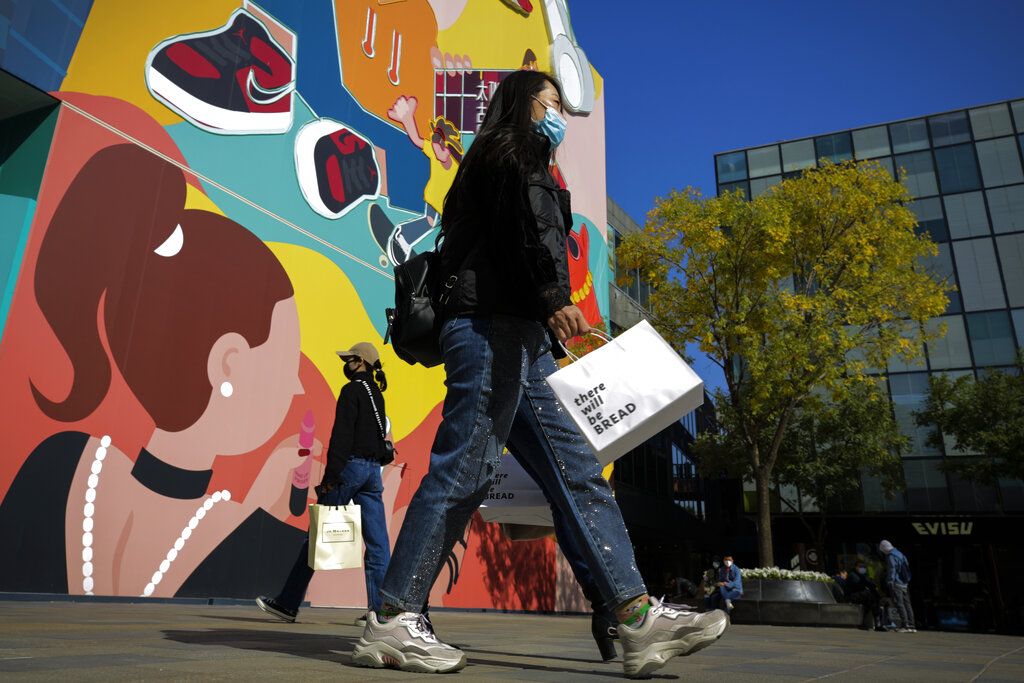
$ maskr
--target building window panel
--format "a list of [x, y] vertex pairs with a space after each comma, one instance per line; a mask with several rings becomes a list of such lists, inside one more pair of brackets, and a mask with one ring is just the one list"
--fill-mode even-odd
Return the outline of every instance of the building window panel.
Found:
[[998, 506], [995, 487], [990, 485], [981, 484], [965, 480], [953, 474], [949, 478], [954, 507], [959, 512], [993, 512], [998, 511]]
[[748, 181], [740, 181], [738, 182], [723, 183], [719, 184], [719, 195], [722, 195], [727, 192], [742, 191], [745, 197], [749, 199], [751, 197]]
[[909, 510], [936, 511], [948, 511], [950, 507], [949, 494], [945, 475], [938, 469], [938, 460], [918, 460], [903, 462], [907, 491], [907, 506]]
[[1008, 137], [992, 140], [988, 140], [976, 143], [982, 175], [986, 187], [990, 187], [1024, 182], [1019, 153], [1013, 138]]
[[993, 229], [997, 233], [1010, 232], [1024, 230], [1024, 184], [1009, 187], [999, 188], [986, 191]]
[[773, 175], [779, 175], [781, 171], [779, 153], [779, 149], [777, 145], [753, 149], [747, 151], [747, 160], [749, 171], [749, 176], [752, 178]]
[[963, 194], [948, 195], [943, 198], [945, 206], [948, 227], [950, 236], [955, 239], [980, 236], [989, 234], [989, 225], [985, 207], [985, 203], [981, 192], [971, 192]]
[[918, 152], [910, 154], [906, 154], [895, 157], [897, 167], [902, 168], [906, 175], [903, 182], [912, 196], [917, 197], [924, 197], [938, 194], [938, 187], [930, 152]]
[[772, 187], [780, 183], [782, 179], [781, 175], [774, 175], [761, 178], [754, 178], [750, 180], [750, 187], [751, 195], [753, 198], [762, 194]]
[[934, 332], [944, 324], [947, 328], [944, 336], [928, 343], [928, 356], [932, 369], [941, 369], [968, 368], [972, 366], [965, 325], [961, 316], [946, 316], [930, 320], [926, 324], [927, 332]]
[[1016, 309], [1012, 311], [1013, 325], [1015, 329], [1016, 337], [1016, 343], [1018, 347], [1024, 347], [1024, 309]]
[[1019, 234], [1001, 235], [996, 238], [997, 251], [1004, 279], [1010, 306], [1024, 306], [1024, 232]]
[[975, 139], [977, 140], [1012, 134], [1013, 130], [1008, 109], [1004, 103], [970, 110], [970, 117]]
[[890, 155], [890, 147], [887, 129], [884, 125], [852, 131], [852, 137], [856, 158], [861, 159], [873, 158]]
[[825, 158], [835, 163], [851, 159], [853, 158], [852, 145], [850, 133], [844, 132], [824, 136], [820, 136], [815, 139], [818, 159]]
[[937, 255], [926, 258], [925, 265], [925, 270], [938, 280], [945, 281], [948, 288], [946, 293], [952, 303], [954, 296], [955, 292], [951, 291], [955, 286], [956, 282], [949, 243], [941, 243], [937, 245]]
[[953, 243], [953, 251], [964, 309], [968, 311], [973, 311], [1006, 307], [1002, 285], [999, 275], [994, 247], [990, 238], [959, 241]]
[[880, 479], [865, 473], [862, 477], [862, 489], [864, 501], [864, 511], [869, 512], [901, 512], [905, 510], [904, 497], [898, 492], [893, 500], [886, 497], [882, 487]]
[[1016, 132], [1024, 132], [1024, 100], [1017, 100], [1011, 103], [1011, 108], [1016, 127]]
[[924, 119], [890, 124], [890, 132], [892, 140], [893, 152], [898, 153], [925, 149], [929, 147], [928, 134]]
[[981, 184], [971, 145], [963, 145], [935, 150], [935, 158], [943, 193], [960, 192], [979, 189]]
[[1024, 481], [1017, 479], [1000, 478], [999, 483], [1003, 506], [1003, 510], [1007, 512], [1014, 511], [1024, 511]]
[[1013, 364], [1015, 357], [1016, 347], [1011, 331], [1009, 315], [1007, 311], [993, 311], [966, 315], [967, 323], [967, 328], [976, 367], [988, 367]]
[[910, 210], [915, 214], [918, 222], [917, 234], [928, 233], [933, 240], [940, 241], [949, 239], [943, 212], [942, 203], [938, 197], [913, 200], [909, 205]]
[[934, 146], [941, 146], [966, 142], [970, 142], [971, 136], [966, 114], [962, 112], [933, 116], [928, 120]]
[[914, 414], [924, 408], [927, 385], [927, 374], [923, 372], [901, 374], [893, 374], [889, 376], [889, 382], [895, 418], [901, 433], [908, 438], [908, 444], [902, 455], [906, 458], [913, 458], [933, 456], [942, 454], [937, 449], [927, 444], [928, 436], [935, 430], [917, 425]]
[[[923, 348], [919, 342], [916, 346], [916, 359], [909, 362], [904, 361], [901, 357], [897, 356], [887, 358], [886, 364], [889, 373], [897, 373], [917, 371], [924, 369], [924, 355]], [[906, 335], [900, 335], [906, 338]]]
[[727, 183], [746, 179], [747, 175], [746, 158], [745, 152], [741, 151], [731, 153], [723, 154], [716, 157], [716, 161], [719, 183]]
[[785, 143], [781, 145], [781, 149], [783, 166], [783, 171], [787, 173], [807, 168], [812, 168], [816, 166], [815, 152], [813, 140], [801, 140], [797, 141]]

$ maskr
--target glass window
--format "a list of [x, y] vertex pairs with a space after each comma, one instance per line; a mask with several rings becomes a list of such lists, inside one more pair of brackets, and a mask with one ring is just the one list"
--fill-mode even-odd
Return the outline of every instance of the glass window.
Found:
[[862, 476], [862, 488], [864, 499], [864, 511], [881, 512], [901, 512], [905, 510], [904, 498], [901, 492], [897, 492], [894, 499], [886, 498], [879, 479], [864, 472]]
[[982, 512], [992, 512], [998, 510], [998, 504], [996, 495], [995, 486], [975, 483], [963, 479], [952, 473], [949, 477], [951, 491], [955, 508], [959, 512], [977, 511]]
[[882, 167], [887, 169], [892, 177], [896, 178], [895, 168], [892, 157], [881, 157], [870, 160], [875, 163], [877, 163]]
[[802, 140], [798, 141], [785, 143], [781, 145], [783, 168], [783, 172], [788, 172], [795, 171], [806, 168], [811, 168], [816, 165], [814, 145], [813, 140]]
[[979, 367], [987, 367], [1012, 364], [1015, 359], [1015, 344], [1011, 331], [1009, 315], [1007, 311], [996, 311], [992, 312], [974, 313], [966, 315], [968, 333], [974, 357], [975, 365]]
[[949, 233], [953, 239], [985, 235], [989, 234], [989, 226], [983, 197], [981, 192], [971, 192], [962, 194], [948, 195], [943, 198], [946, 211]]
[[948, 511], [950, 507], [949, 494], [945, 475], [938, 469], [938, 460], [919, 460], [903, 462], [906, 484], [907, 506], [909, 510]]
[[954, 256], [964, 308], [969, 311], [1006, 307], [992, 241], [988, 238], [952, 242]]
[[1024, 482], [1020, 479], [1011, 479], [1001, 478], [999, 482], [1004, 511], [1019, 511], [1024, 510]]
[[928, 356], [932, 369], [968, 368], [972, 366], [965, 325], [961, 316], [946, 316], [930, 320], [926, 324], [927, 332], [933, 332], [943, 324], [947, 325], [944, 337], [935, 339], [928, 344]]
[[751, 178], [781, 173], [779, 154], [779, 149], [777, 145], [753, 149], [747, 151], [747, 161], [749, 170], [749, 174]]
[[746, 158], [744, 151], [723, 154], [716, 157], [716, 163], [719, 183], [726, 183], [746, 179], [747, 175]]
[[[901, 357], [896, 356], [887, 359], [887, 369], [889, 373], [918, 371], [923, 370], [925, 366], [924, 362], [925, 356], [923, 347], [919, 341], [916, 345], [917, 358], [908, 362], [904, 361]], [[900, 335], [906, 339], [908, 335]]]
[[719, 186], [719, 195], [738, 190], [742, 191], [745, 197], [749, 199], [751, 195], [750, 196], [749, 184], [745, 181], [738, 182], [722, 183]]
[[890, 148], [888, 134], [885, 126], [878, 126], [869, 128], [852, 131], [853, 145], [858, 159], [863, 159], [890, 155]]
[[910, 210], [914, 213], [917, 218], [918, 223], [917, 234], [928, 233], [934, 241], [948, 240], [948, 236], [946, 224], [943, 214], [942, 203], [938, 197], [914, 200], [909, 205]]
[[998, 104], [970, 110], [970, 117], [975, 139], [982, 139], [1012, 134], [1013, 130], [1008, 109], [1005, 104]]
[[997, 233], [1024, 230], [1024, 184], [1009, 187], [999, 188], [986, 191], [993, 229]]
[[934, 150], [943, 193], [960, 192], [970, 190], [979, 189], [981, 184], [971, 145], [968, 144]]
[[924, 149], [929, 146], [928, 135], [924, 118], [912, 121], [890, 124], [890, 131], [894, 153], [898, 153]]
[[1016, 342], [1018, 347], [1024, 347], [1024, 309], [1016, 309], [1012, 311], [1012, 319], [1016, 334]]
[[1024, 100], [1017, 100], [1011, 103], [1011, 108], [1016, 124], [1016, 132], [1024, 132]]
[[833, 162], [837, 163], [841, 161], [852, 159], [852, 144], [849, 132], [844, 132], [818, 137], [815, 139], [818, 158], [826, 158]]
[[938, 252], [936, 256], [928, 258], [925, 264], [926, 273], [927, 272], [939, 280], [944, 280], [951, 289], [956, 283], [952, 259], [950, 253], [950, 245], [946, 243], [937, 244]]
[[988, 140], [976, 143], [978, 157], [986, 187], [1024, 182], [1024, 174], [1021, 169], [1020, 156], [1013, 138], [1008, 137], [992, 140]]
[[971, 140], [969, 127], [966, 115], [963, 111], [931, 117], [928, 122], [934, 146], [941, 146], [966, 142]]
[[774, 175], [762, 178], [755, 178], [750, 180], [751, 197], [756, 197], [765, 192], [771, 187], [780, 183], [782, 179], [781, 175]]
[[939, 194], [930, 151], [901, 155], [896, 157], [896, 166], [905, 170], [906, 176], [903, 182], [913, 197], [921, 197]]
[[923, 409], [927, 390], [927, 372], [914, 372], [916, 373], [896, 374], [888, 376], [895, 418], [901, 433], [908, 437], [908, 444], [903, 454], [904, 457], [924, 457], [941, 454], [938, 450], [926, 444], [927, 437], [934, 429], [916, 425], [914, 413]]
[[996, 238], [996, 244], [1010, 306], [1024, 306], [1024, 233], [1001, 235]]

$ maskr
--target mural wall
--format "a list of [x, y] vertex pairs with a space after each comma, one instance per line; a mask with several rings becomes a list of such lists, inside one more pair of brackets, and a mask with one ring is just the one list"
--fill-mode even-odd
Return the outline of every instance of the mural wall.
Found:
[[[387, 406], [399, 458], [383, 474], [392, 542], [427, 463], [443, 397], [443, 370], [408, 366], [383, 345], [385, 307], [393, 304], [392, 267], [432, 244], [440, 225], [444, 196], [500, 79], [516, 69], [544, 69], [561, 77], [572, 112], [557, 171], [573, 194], [576, 227], [569, 239], [574, 299], [593, 323], [607, 312], [603, 83], [572, 36], [565, 0], [293, 0], [83, 1], [22, 0], [10, 9], [0, 67], [61, 100], [37, 153], [42, 180], [35, 198], [20, 197], [11, 235], [22, 235], [12, 266], [0, 356], [0, 528], [5, 559], [0, 568], [0, 590], [102, 595], [251, 597], [279, 589], [307, 529], [305, 470], [318, 483], [343, 373], [336, 351], [366, 340], [380, 348], [388, 379]], [[569, 607], [576, 590], [551, 539], [512, 543], [477, 515], [431, 594], [432, 606], [552, 609]], [[365, 602], [362, 570], [318, 572], [306, 597], [314, 604], [360, 606]], [[300, 456], [300, 434], [313, 428], [312, 456]], [[0, 164], [0, 193], [11, 162]]]

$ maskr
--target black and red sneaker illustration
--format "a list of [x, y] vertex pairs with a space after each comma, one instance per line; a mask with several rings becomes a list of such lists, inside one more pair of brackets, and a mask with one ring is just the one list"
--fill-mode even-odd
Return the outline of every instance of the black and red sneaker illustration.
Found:
[[379, 195], [382, 180], [373, 145], [367, 139], [334, 120], [323, 118], [306, 123], [296, 135], [295, 150], [296, 175], [303, 195], [310, 207], [319, 214], [330, 219], [340, 218], [363, 199], [376, 199]]
[[297, 68], [293, 58], [271, 35], [264, 23], [244, 9], [237, 9], [224, 26], [211, 31], [180, 35], [164, 40], [151, 51], [146, 63], [146, 84], [153, 96], [196, 126], [219, 134], [271, 134], [287, 132], [292, 124], [292, 103]]

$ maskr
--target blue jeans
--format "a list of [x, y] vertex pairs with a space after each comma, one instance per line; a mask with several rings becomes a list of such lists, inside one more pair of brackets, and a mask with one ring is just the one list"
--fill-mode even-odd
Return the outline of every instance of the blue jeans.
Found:
[[[390, 547], [386, 525], [386, 515], [382, 497], [383, 489], [379, 463], [361, 458], [350, 458], [341, 474], [339, 485], [325, 495], [318, 495], [318, 504], [338, 506], [352, 503], [360, 506], [362, 535], [365, 546], [364, 567], [368, 607], [374, 610], [381, 609], [380, 587], [390, 559]], [[308, 536], [298, 555], [285, 585], [275, 600], [284, 607], [296, 611], [303, 600], [314, 571], [308, 564], [309, 541]]]
[[440, 339], [446, 372], [447, 389], [440, 426], [434, 441], [429, 469], [409, 505], [381, 591], [383, 602], [400, 609], [419, 613], [449, 553], [488, 492], [506, 443], [515, 448], [508, 438], [514, 424], [531, 435], [529, 442], [542, 447], [516, 450], [520, 461], [545, 483], [544, 489], [561, 514], [571, 521], [567, 526], [605, 602], [610, 608], [647, 592], [634, 560], [631, 542], [611, 490], [593, 453], [555, 398], [545, 378], [557, 370], [545, 329], [538, 322], [509, 316], [497, 315], [450, 319], [443, 324]]

